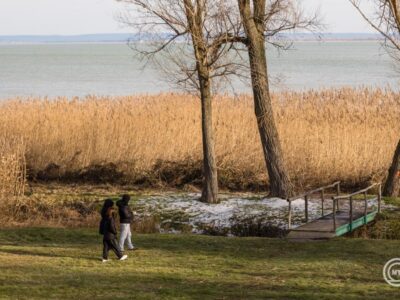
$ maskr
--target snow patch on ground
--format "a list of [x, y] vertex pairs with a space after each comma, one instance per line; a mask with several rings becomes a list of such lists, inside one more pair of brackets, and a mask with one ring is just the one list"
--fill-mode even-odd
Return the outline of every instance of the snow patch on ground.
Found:
[[[184, 224], [191, 232], [200, 234], [209, 232], [211, 228], [214, 234], [233, 235], [236, 227], [236, 231], [242, 227], [247, 228], [254, 226], [261, 230], [266, 230], [266, 228], [275, 228], [274, 232], [287, 230], [288, 212], [288, 204], [287, 200], [278, 198], [268, 198], [248, 199], [244, 197], [223, 197], [223, 200], [218, 204], [208, 204], [199, 201], [200, 194], [193, 194], [158, 196], [146, 197], [135, 202], [134, 208], [138, 216], [144, 216], [155, 215], [160, 218], [161, 231], [175, 232], [180, 230]], [[296, 226], [300, 225], [304, 216], [304, 199], [298, 199], [292, 202], [292, 225]], [[321, 210], [319, 203], [309, 202], [309, 214], [310, 218], [319, 218]]]
[[[193, 193], [186, 194], [173, 194], [150, 196], [138, 199], [134, 204], [134, 209], [138, 218], [152, 216], [157, 216], [160, 222], [160, 231], [174, 233], [185, 231], [199, 234], [236, 235], [247, 235], [251, 229], [251, 235], [279, 236], [288, 229], [288, 201], [280, 198], [263, 198], [251, 194], [241, 195], [222, 195], [220, 204], [208, 204], [199, 201], [201, 194]], [[292, 228], [303, 224], [305, 215], [305, 199], [297, 199], [292, 202]], [[321, 201], [310, 199], [308, 207], [310, 220], [320, 218], [322, 212]], [[326, 199], [324, 204], [325, 214], [332, 213], [332, 203], [331, 199]], [[369, 209], [377, 206], [377, 200], [368, 200]], [[357, 208], [363, 210], [364, 201], [354, 201]], [[343, 201], [340, 209], [348, 209], [348, 201]], [[388, 207], [383, 204], [383, 208]]]

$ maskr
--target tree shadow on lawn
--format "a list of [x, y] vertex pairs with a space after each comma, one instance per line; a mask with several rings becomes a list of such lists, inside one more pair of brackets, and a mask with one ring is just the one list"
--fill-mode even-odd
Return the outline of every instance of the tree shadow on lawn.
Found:
[[[168, 253], [174, 256], [181, 257], [187, 255], [202, 255], [210, 257], [231, 258], [252, 261], [274, 259], [281, 259], [295, 262], [346, 261], [357, 263], [364, 263], [368, 262], [383, 263], [387, 261], [390, 256], [396, 257], [396, 252], [400, 245], [400, 241], [384, 241], [341, 238], [324, 242], [312, 243], [292, 243], [282, 239], [256, 238], [234, 238], [192, 235], [173, 235], [151, 234], [149, 235], [133, 235], [133, 241], [142, 251], [153, 250]], [[22, 229], [6, 229], [0, 230], [0, 243], [18, 246], [32, 246], [68, 249], [82, 247], [91, 249], [95, 246], [101, 248], [101, 238], [96, 229], [71, 229], [49, 228], [24, 228]]]
[[75, 229], [53, 228], [47, 228], [33, 227], [35, 228], [1, 229], [0, 232], [0, 240], [1, 244], [14, 245], [26, 245], [48, 247], [63, 247], [67, 245], [81, 245], [90, 246], [95, 243], [101, 243], [102, 238], [96, 229]]
[[[108, 268], [103, 271], [86, 269], [80, 269], [78, 275], [73, 277], [73, 270], [65, 269], [61, 271], [55, 267], [48, 266], [45, 272], [41, 271], [39, 277], [35, 276], [37, 281], [47, 283], [38, 289], [38, 283], [34, 280], [25, 280], [18, 277], [10, 279], [15, 287], [0, 286], [0, 290], [3, 290], [3, 294], [16, 298], [24, 296], [28, 293], [33, 298], [44, 298], [50, 295], [59, 298], [67, 297], [72, 298], [76, 297], [80, 298], [125, 299], [130, 298], [140, 299], [144, 298], [149, 299], [181, 298], [188, 299], [295, 299], [343, 299], [344, 295], [353, 299], [397, 299], [398, 294], [383, 283], [378, 286], [368, 287], [368, 282], [347, 282], [343, 280], [342, 285], [328, 284], [321, 284], [312, 280], [302, 280], [298, 281], [293, 277], [286, 281], [284, 276], [278, 280], [266, 277], [260, 281], [255, 278], [250, 279], [225, 276], [212, 276], [202, 275], [184, 276], [180, 274], [170, 274], [162, 273], [118, 270], [119, 272], [110, 273]], [[18, 269], [19, 273], [30, 275], [38, 271], [27, 267]], [[330, 277], [324, 280], [329, 283]], [[106, 281], [107, 288], [103, 285]], [[353, 284], [360, 284], [358, 287]]]
[[386, 262], [388, 257], [392, 256], [395, 257], [400, 246], [400, 241], [386, 241], [355, 239], [342, 238], [321, 242], [293, 243], [283, 239], [257, 238], [236, 238], [197, 236], [186, 236], [186, 238], [178, 235], [165, 238], [157, 236], [148, 236], [143, 240], [139, 240], [141, 248], [152, 249], [179, 254], [192, 253], [214, 256], [220, 256], [228, 258], [238, 258], [252, 261], [256, 260], [277, 259], [283, 259], [306, 262], [337, 261], [350, 261], [354, 263], [366, 263], [370, 260], [377, 262]]
[[71, 255], [67, 255], [60, 253], [49, 252], [47, 253], [35, 250], [15, 249], [1, 249], [0, 247], [0, 254], [2, 253], [15, 255], [32, 256], [42, 257], [59, 258], [83, 259], [87, 260], [96, 261], [100, 261], [99, 257], [95, 257], [87, 255], [79, 255], [79, 257]]

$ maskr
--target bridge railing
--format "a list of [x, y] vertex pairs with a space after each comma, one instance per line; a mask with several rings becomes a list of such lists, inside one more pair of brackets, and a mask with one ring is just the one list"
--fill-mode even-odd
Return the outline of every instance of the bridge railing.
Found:
[[[364, 201], [364, 216], [366, 219], [368, 212], [368, 191], [373, 190], [371, 189], [377, 188], [377, 192], [378, 208], [377, 210], [379, 214], [381, 211], [381, 202], [382, 198], [381, 191], [382, 185], [381, 183], [377, 183], [351, 194], [345, 195], [339, 195], [332, 197], [333, 203], [333, 228], [335, 232], [337, 228], [337, 221], [336, 214], [339, 209], [339, 202], [349, 200], [349, 223], [352, 227], [354, 210], [353, 203], [355, 201]], [[358, 195], [363, 195], [363, 198], [354, 198]]]
[[310, 197], [311, 196], [318, 193], [321, 197], [321, 212], [322, 218], [325, 214], [325, 206], [324, 208], [325, 200], [325, 194], [326, 190], [331, 189], [335, 189], [336, 195], [339, 196], [340, 194], [340, 180], [329, 185], [321, 187], [318, 188], [299, 195], [287, 199], [289, 205], [288, 210], [288, 229], [291, 229], [292, 223], [292, 201], [296, 200], [300, 198], [304, 198], [305, 202], [305, 222], [308, 223], [309, 221], [309, 214], [308, 210]]

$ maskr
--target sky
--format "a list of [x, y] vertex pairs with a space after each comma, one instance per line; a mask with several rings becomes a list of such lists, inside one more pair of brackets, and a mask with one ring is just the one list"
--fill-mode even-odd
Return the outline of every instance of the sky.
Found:
[[[129, 28], [124, 27], [117, 22], [116, 17], [125, 8], [114, 0], [0, 0], [0, 35], [71, 35], [105, 33], [122, 33], [129, 32]], [[306, 11], [312, 11], [319, 9], [320, 14], [326, 27], [325, 32], [346, 33], [353, 32], [360, 33], [373, 31], [349, 3], [348, 0], [302, 0], [303, 6]], [[368, 11], [372, 12], [371, 6]]]

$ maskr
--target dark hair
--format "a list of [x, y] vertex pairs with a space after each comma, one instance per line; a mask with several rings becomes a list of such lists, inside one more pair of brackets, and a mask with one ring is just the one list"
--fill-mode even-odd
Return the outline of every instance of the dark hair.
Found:
[[123, 195], [122, 196], [122, 201], [126, 203], [130, 201], [130, 195], [126, 194], [125, 194]]
[[106, 199], [104, 202], [103, 206], [101, 210], [101, 215], [103, 218], [107, 216], [108, 212], [108, 210], [114, 206], [114, 204], [113, 200], [110, 199]]

